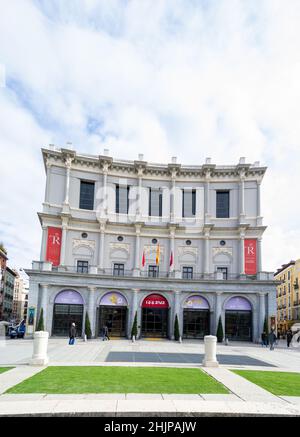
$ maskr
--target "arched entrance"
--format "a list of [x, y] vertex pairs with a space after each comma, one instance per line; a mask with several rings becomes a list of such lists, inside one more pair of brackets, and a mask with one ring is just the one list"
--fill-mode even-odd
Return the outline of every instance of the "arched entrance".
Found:
[[142, 336], [145, 337], [166, 338], [168, 335], [168, 324], [169, 308], [169, 304], [166, 298], [159, 294], [151, 294], [146, 297], [143, 301], [142, 306]]
[[230, 340], [243, 341], [252, 341], [252, 308], [250, 303], [247, 298], [241, 297], [233, 297], [227, 301], [225, 308], [225, 337]]
[[81, 336], [83, 320], [84, 304], [82, 297], [77, 291], [68, 289], [70, 290], [65, 290], [58, 293], [55, 299], [54, 304], [53, 314], [52, 335], [63, 336], [68, 336], [71, 323], [75, 323], [76, 327], [77, 335]]
[[121, 293], [117, 292], [109, 292], [102, 297], [100, 303], [98, 315], [98, 335], [101, 336], [103, 331], [103, 327], [107, 325], [109, 332], [109, 336], [114, 337], [126, 337], [127, 316], [127, 312], [128, 304], [126, 299]]
[[206, 299], [199, 295], [192, 295], [185, 300], [183, 306], [183, 338], [196, 338], [203, 339], [205, 335], [209, 335], [210, 329], [210, 310], [208, 302]]

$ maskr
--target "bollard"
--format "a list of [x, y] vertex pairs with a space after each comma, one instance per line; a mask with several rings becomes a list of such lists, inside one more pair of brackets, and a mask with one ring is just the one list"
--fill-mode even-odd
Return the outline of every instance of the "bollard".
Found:
[[47, 354], [48, 341], [49, 333], [44, 331], [35, 331], [34, 336], [33, 355], [29, 365], [43, 366], [47, 365], [49, 361]]
[[135, 335], [133, 335], [132, 338], [132, 339], [133, 344], [136, 340]]
[[204, 367], [217, 367], [220, 365], [219, 364], [216, 358], [216, 348], [217, 338], [218, 337], [209, 335], [204, 337], [205, 349], [205, 355], [202, 363]]

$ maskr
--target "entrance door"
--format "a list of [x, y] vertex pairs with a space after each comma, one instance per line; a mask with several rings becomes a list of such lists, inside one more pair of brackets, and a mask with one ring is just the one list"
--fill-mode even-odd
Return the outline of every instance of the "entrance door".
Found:
[[123, 306], [118, 307], [116, 306], [110, 306], [104, 305], [100, 306], [99, 315], [99, 336], [103, 335], [102, 334], [103, 326], [107, 325], [109, 332], [109, 336], [116, 337], [126, 337], [126, 326], [127, 312], [127, 308]]
[[52, 334], [59, 336], [68, 336], [71, 324], [71, 323], [75, 323], [76, 327], [77, 336], [81, 336], [82, 332], [83, 307], [83, 305], [68, 304], [54, 304], [53, 321], [53, 325]]
[[225, 315], [225, 335], [229, 340], [244, 341], [252, 341], [252, 311], [242, 311], [226, 310]]
[[209, 310], [196, 310], [186, 309], [183, 313], [183, 334], [184, 338], [196, 338], [203, 339], [205, 335], [209, 335], [210, 330], [209, 327]]
[[150, 308], [143, 308], [142, 313], [142, 336], [146, 337], [165, 338], [167, 337], [168, 315], [168, 309]]

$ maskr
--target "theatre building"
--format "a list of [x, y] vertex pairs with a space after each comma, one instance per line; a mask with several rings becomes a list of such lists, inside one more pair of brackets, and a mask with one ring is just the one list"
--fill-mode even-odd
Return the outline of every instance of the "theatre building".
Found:
[[130, 338], [135, 315], [137, 320], [139, 338], [163, 338], [174, 339], [174, 323], [177, 314], [182, 339], [201, 339], [208, 334], [215, 334], [220, 316], [226, 337], [230, 340], [259, 341], [265, 320], [276, 316], [276, 286], [272, 273], [264, 272], [262, 266], [262, 236], [266, 228], [262, 223], [260, 199], [261, 182], [267, 169], [258, 163], [248, 164], [243, 157], [236, 165], [214, 165], [208, 157], [203, 165], [180, 165], [174, 156], [169, 164], [146, 162], [141, 154], [136, 161], [113, 159], [106, 149], [103, 155], [95, 156], [78, 153], [73, 150], [50, 146], [42, 150], [46, 174], [45, 198], [39, 216], [42, 232], [40, 259], [32, 262], [32, 269], [26, 271], [30, 278], [27, 331], [30, 336], [34, 331], [43, 308], [44, 326], [51, 336], [67, 336], [71, 322], [76, 322], [78, 335], [84, 334], [85, 318], [89, 318], [93, 337], [99, 337], [106, 323], [112, 338]]

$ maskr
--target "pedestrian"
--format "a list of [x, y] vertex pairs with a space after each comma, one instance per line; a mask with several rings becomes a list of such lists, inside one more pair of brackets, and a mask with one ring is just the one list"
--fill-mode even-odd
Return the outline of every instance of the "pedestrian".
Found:
[[274, 350], [274, 345], [276, 341], [277, 338], [275, 333], [273, 329], [272, 329], [269, 335], [270, 350]]
[[103, 330], [103, 341], [108, 340], [110, 340], [108, 333], [109, 333], [107, 325], [104, 325]]
[[265, 332], [264, 331], [261, 335], [261, 341], [262, 347], [266, 346], [267, 348], [267, 337]]
[[290, 345], [290, 344], [292, 340], [293, 335], [291, 330], [289, 329], [287, 332], [287, 346], [289, 349]]
[[69, 345], [74, 345], [75, 341], [76, 333], [76, 328], [75, 323], [72, 323], [70, 328], [69, 335]]

